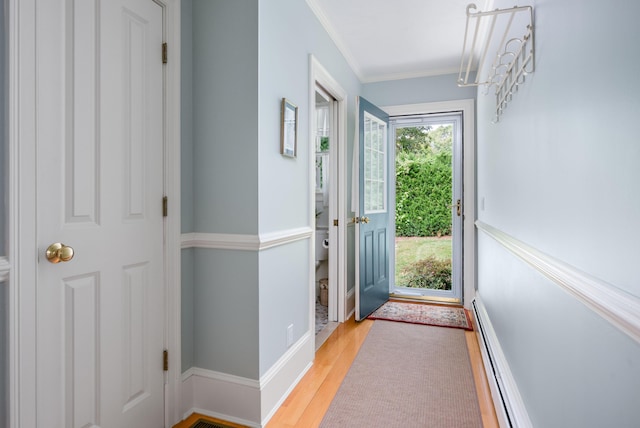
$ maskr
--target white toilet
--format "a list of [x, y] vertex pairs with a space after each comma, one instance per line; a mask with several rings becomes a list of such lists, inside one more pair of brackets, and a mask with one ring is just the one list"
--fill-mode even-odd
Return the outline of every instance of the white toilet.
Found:
[[315, 254], [316, 264], [317, 268], [321, 262], [328, 259], [329, 233], [328, 229], [320, 229], [316, 229]]

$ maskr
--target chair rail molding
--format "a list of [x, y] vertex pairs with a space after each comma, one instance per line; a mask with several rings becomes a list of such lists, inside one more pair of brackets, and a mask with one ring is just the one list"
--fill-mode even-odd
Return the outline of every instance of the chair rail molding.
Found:
[[496, 228], [481, 221], [476, 221], [477, 228], [495, 240], [508, 250], [568, 292], [584, 304], [634, 340], [640, 344], [640, 298], [574, 267], [560, 260], [548, 255]]
[[236, 250], [245, 251], [259, 251], [311, 238], [314, 230], [310, 227], [296, 228], [256, 235], [248, 234], [195, 233], [183, 233], [181, 239], [181, 248], [195, 248], [218, 249]]

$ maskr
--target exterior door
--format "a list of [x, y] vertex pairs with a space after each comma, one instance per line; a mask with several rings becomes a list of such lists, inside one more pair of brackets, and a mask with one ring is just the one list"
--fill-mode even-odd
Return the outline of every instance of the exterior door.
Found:
[[389, 119], [386, 113], [360, 96], [358, 102], [359, 166], [359, 211], [356, 218], [358, 234], [357, 261], [358, 285], [356, 289], [356, 320], [361, 320], [365, 318], [389, 299], [389, 240], [388, 225], [389, 221], [388, 202], [388, 139]]
[[163, 193], [163, 67], [162, 62], [163, 8], [151, 0], [66, 1], [48, 0], [39, 10], [55, 31], [37, 34], [38, 58], [47, 66], [36, 69], [38, 91], [37, 200], [37, 226], [38, 260], [37, 287], [36, 418], [38, 427], [164, 427], [163, 357], [165, 316], [162, 201]]
[[[392, 296], [418, 298], [449, 303], [462, 303], [463, 207], [463, 157], [462, 112], [447, 112], [416, 115], [404, 115], [390, 118], [391, 137], [396, 141], [396, 159], [402, 159], [408, 153], [425, 153], [420, 145], [428, 142], [432, 169], [431, 173], [441, 178], [433, 188], [425, 187], [401, 188], [401, 195], [396, 195], [397, 183], [390, 186], [391, 204], [395, 208], [397, 204], [405, 209], [396, 213], [403, 219], [390, 218], [390, 225], [395, 243], [395, 251], [390, 251], [391, 261], [391, 283]], [[398, 165], [396, 161], [390, 163], [392, 170], [391, 176], [400, 181], [400, 175], [396, 173]], [[416, 147], [405, 147], [404, 141], [413, 141]], [[430, 266], [436, 273], [431, 275], [422, 266]], [[424, 198], [429, 191], [437, 194], [434, 198]], [[417, 132], [425, 139], [406, 137], [412, 136]], [[440, 219], [449, 214], [447, 225]], [[444, 274], [448, 277], [442, 287]], [[408, 211], [413, 211], [413, 216], [406, 215]], [[442, 186], [442, 181], [448, 182], [446, 186]], [[423, 211], [414, 211], [419, 206]], [[439, 262], [432, 265], [429, 260]], [[424, 223], [418, 223], [420, 217]]]

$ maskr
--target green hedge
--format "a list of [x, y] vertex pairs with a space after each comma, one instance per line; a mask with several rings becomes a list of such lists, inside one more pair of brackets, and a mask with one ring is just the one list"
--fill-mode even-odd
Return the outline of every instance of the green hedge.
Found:
[[438, 236], [451, 234], [452, 169], [451, 154], [442, 152], [436, 155], [430, 155], [402, 152], [396, 158], [396, 236]]
[[451, 290], [452, 286], [452, 267], [451, 260], [443, 260], [437, 259], [433, 256], [429, 256], [425, 258], [405, 267], [401, 273], [401, 277], [403, 282], [403, 286], [415, 288], [424, 288], [440, 290]]

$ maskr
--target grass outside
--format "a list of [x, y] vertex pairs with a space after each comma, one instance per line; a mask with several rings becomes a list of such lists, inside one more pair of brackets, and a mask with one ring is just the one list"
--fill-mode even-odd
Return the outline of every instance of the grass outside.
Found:
[[410, 278], [412, 274], [412, 267], [431, 258], [439, 261], [446, 262], [450, 265], [452, 256], [452, 245], [451, 236], [443, 236], [441, 237], [396, 237], [395, 246], [396, 264], [395, 283], [399, 286], [409, 286]]

